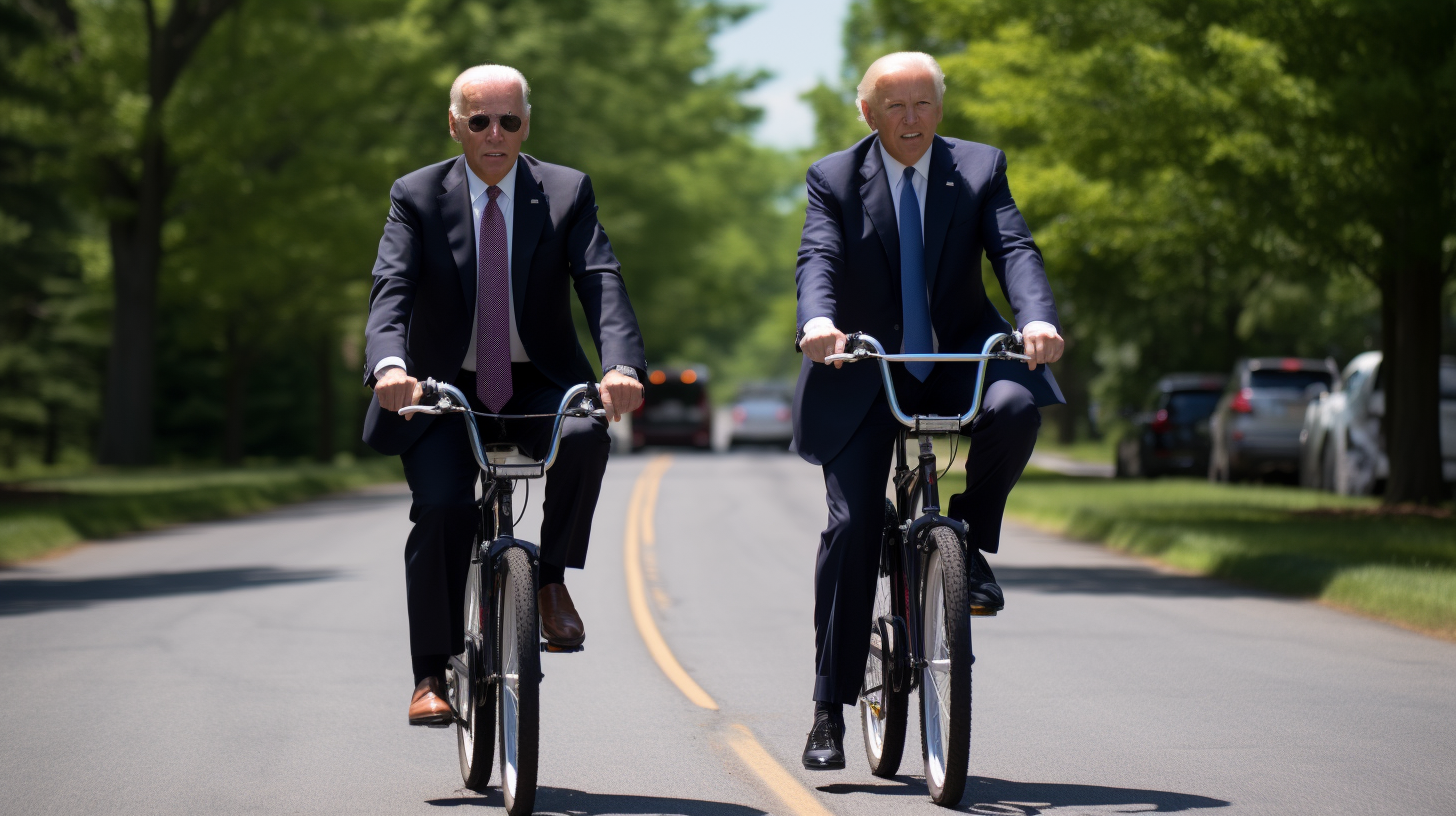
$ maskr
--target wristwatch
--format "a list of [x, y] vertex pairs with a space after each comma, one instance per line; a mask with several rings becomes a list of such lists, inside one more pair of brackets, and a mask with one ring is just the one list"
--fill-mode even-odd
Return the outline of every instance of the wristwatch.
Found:
[[615, 365], [612, 369], [629, 377], [636, 381], [641, 382], [637, 371], [633, 367], [625, 365]]

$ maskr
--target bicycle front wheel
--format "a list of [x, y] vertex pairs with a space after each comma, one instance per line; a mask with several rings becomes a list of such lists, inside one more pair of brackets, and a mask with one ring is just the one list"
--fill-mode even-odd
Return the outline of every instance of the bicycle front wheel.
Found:
[[495, 741], [495, 715], [494, 686], [487, 681], [485, 661], [488, 627], [486, 614], [489, 606], [481, 579], [481, 563], [472, 563], [468, 574], [465, 598], [465, 650], [453, 663], [448, 682], [450, 701], [457, 715], [457, 740], [461, 772], [465, 787], [480, 792], [485, 791], [490, 779]]
[[506, 549], [497, 572], [497, 600], [500, 608], [497, 619], [500, 677], [498, 693], [499, 705], [501, 784], [506, 809], [510, 816], [525, 816], [532, 812], [536, 793], [539, 727], [540, 642], [538, 626], [535, 582], [527, 553], [519, 547]]
[[965, 557], [958, 537], [949, 527], [935, 527], [929, 533], [932, 546], [925, 567], [922, 618], [925, 666], [922, 670], [920, 687], [922, 752], [925, 763], [925, 775], [932, 801], [945, 808], [958, 805], [963, 794], [968, 770], [971, 721], [971, 650]]
[[[907, 728], [909, 688], [908, 678], [895, 677], [895, 669], [910, 645], [902, 641], [905, 630], [897, 617], [896, 599], [903, 596], [903, 575], [898, 563], [899, 552], [882, 541], [881, 554], [869, 631], [870, 645], [859, 702], [859, 710], [866, 756], [872, 774], [884, 778], [892, 778], [898, 770], [902, 758]], [[885, 536], [898, 535], [894, 506], [888, 504]], [[900, 688], [895, 688], [897, 679], [904, 682]]]

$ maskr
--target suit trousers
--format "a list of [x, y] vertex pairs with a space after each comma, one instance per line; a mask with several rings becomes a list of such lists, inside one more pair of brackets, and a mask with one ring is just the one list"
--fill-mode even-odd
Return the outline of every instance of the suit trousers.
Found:
[[[857, 702], [869, 646], [869, 631], [885, 512], [886, 492], [895, 441], [904, 427], [893, 417], [883, 390], [841, 452], [823, 466], [829, 522], [820, 539], [815, 576], [816, 675], [812, 699], [821, 702], [851, 704]], [[1028, 388], [1014, 381], [1002, 380], [988, 384], [980, 414], [962, 433], [962, 445], [969, 441], [965, 492], [952, 496], [944, 514], [966, 523], [971, 544], [987, 552], [996, 552], [1006, 499], [1030, 457], [1040, 425], [1040, 413]], [[965, 372], [940, 363], [923, 384], [897, 369], [894, 378], [901, 408], [908, 413], [951, 415], [963, 413], [970, 404]], [[909, 458], [913, 468], [917, 453], [912, 443]]]
[[[411, 647], [418, 676], [442, 673], [446, 656], [462, 652], [464, 590], [478, 516], [477, 491], [481, 473], [470, 449], [462, 415], [454, 414], [434, 418], [430, 427], [401, 457], [412, 500], [410, 519], [414, 524], [405, 546], [406, 585]], [[608, 458], [610, 441], [605, 418], [565, 418], [558, 456], [545, 481], [540, 549], [543, 565], [579, 568], [584, 567], [592, 520]], [[554, 413], [565, 392], [530, 363], [512, 363], [513, 394], [500, 413]], [[549, 451], [554, 419], [500, 420], [476, 417], [483, 443], [512, 442], [529, 456], [542, 459]], [[461, 369], [454, 384], [469, 397], [474, 410], [485, 411], [476, 398], [475, 373]], [[519, 492], [516, 513], [523, 509]]]

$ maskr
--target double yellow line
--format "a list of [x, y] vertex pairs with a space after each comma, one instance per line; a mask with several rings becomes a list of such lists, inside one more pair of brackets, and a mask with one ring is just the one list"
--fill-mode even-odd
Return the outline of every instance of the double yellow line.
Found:
[[[673, 462], [670, 456], [658, 456], [649, 461], [637, 480], [629, 503], [624, 538], [624, 568], [629, 605], [634, 621], [651, 656], [670, 681], [692, 702], [702, 708], [717, 711], [720, 707], [686, 672], [668, 647], [653, 618], [648, 602], [643, 570], [643, 550], [655, 547], [656, 537], [654, 518], [657, 499], [662, 478]], [[726, 741], [736, 754], [784, 804], [788, 811], [796, 816], [833, 816], [825, 807], [765, 750], [746, 726], [735, 722], [727, 728]]]

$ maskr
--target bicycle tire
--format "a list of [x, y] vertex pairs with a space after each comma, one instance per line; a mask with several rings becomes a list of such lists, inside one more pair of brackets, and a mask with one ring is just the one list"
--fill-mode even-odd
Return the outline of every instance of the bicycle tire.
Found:
[[490, 631], [486, 612], [491, 608], [481, 580], [481, 564], [472, 562], [468, 575], [465, 596], [465, 648], [458, 661], [464, 670], [464, 677], [457, 671], [451, 673], [449, 685], [450, 702], [456, 713], [457, 740], [462, 778], [465, 788], [483, 793], [488, 787], [492, 771], [496, 733], [494, 686], [483, 676], [485, 672], [484, 658], [489, 642], [487, 635]]
[[921, 597], [924, 658], [920, 687], [921, 743], [926, 782], [932, 802], [943, 807], [957, 807], [964, 793], [968, 769], [971, 731], [971, 646], [965, 558], [958, 535], [948, 527], [933, 527], [928, 533], [931, 548], [926, 560]]
[[[899, 554], [882, 540], [881, 552], [870, 631], [871, 642], [858, 707], [866, 757], [872, 774], [882, 778], [891, 778], [897, 773], [902, 759], [908, 723], [909, 683], [897, 691], [892, 687], [891, 676], [894, 649], [908, 649], [908, 643], [885, 643], [879, 622], [883, 617], [903, 615], [902, 603], [895, 602], [903, 598], [903, 576], [895, 560]], [[887, 500], [886, 527], [883, 536], [898, 535], [898, 521], [893, 504]]]
[[497, 691], [500, 744], [501, 785], [506, 810], [512, 816], [526, 816], [532, 812], [536, 795], [539, 737], [540, 639], [538, 625], [535, 581], [528, 555], [522, 548], [510, 547], [501, 557], [497, 573], [497, 600], [499, 607], [496, 626], [500, 679]]

